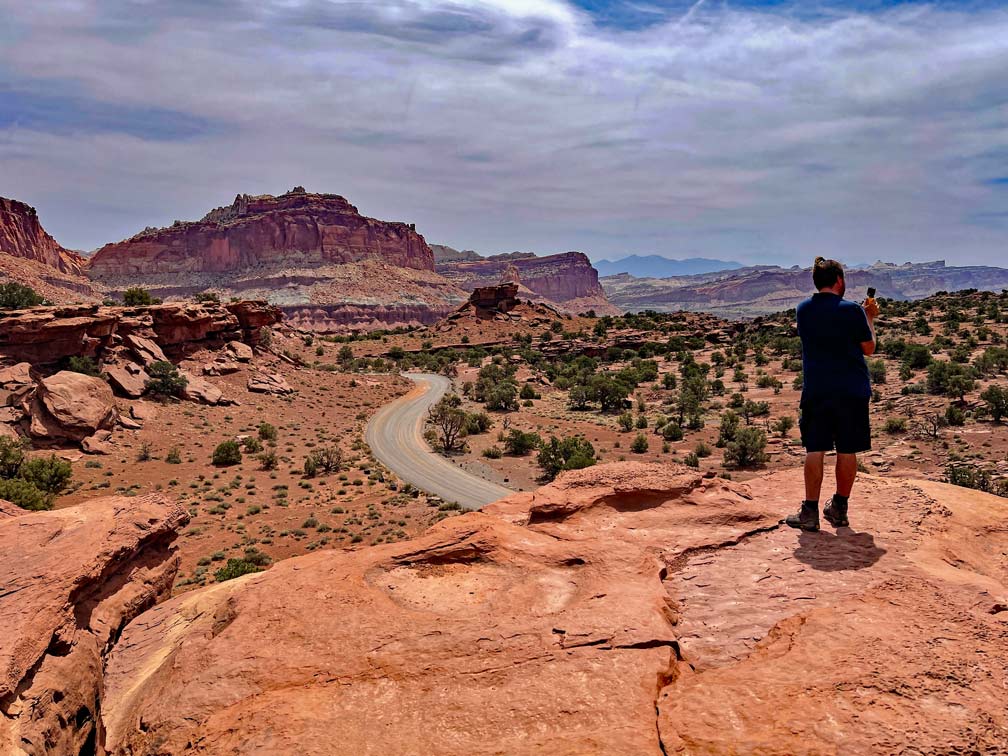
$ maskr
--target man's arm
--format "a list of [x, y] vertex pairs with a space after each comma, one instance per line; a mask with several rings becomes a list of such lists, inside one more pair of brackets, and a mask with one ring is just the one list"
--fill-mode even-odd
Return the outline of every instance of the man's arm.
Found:
[[864, 301], [863, 308], [871, 340], [861, 341], [861, 350], [865, 356], [870, 356], [874, 354], [876, 347], [876, 338], [874, 326], [874, 319], [879, 313], [879, 308], [877, 303], [873, 299]]

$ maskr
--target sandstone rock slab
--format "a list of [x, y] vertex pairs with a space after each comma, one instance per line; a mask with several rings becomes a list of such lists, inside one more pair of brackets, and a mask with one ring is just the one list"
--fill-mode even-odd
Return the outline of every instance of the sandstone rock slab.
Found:
[[150, 377], [143, 368], [133, 362], [124, 364], [111, 364], [104, 367], [103, 373], [108, 379], [111, 386], [123, 396], [129, 398], [140, 398], [146, 390], [146, 383]]
[[54, 511], [0, 516], [0, 712], [0, 752], [7, 754], [79, 754], [93, 737], [103, 691], [102, 670], [105, 654], [121, 628], [153, 603], [168, 596], [179, 564], [172, 540], [189, 518], [184, 508], [159, 494], [136, 497], [109, 497]]
[[260, 393], [268, 393], [280, 395], [285, 395], [294, 393], [294, 391], [282, 376], [278, 373], [258, 372], [258, 371], [249, 377], [247, 387], [249, 391]]
[[40, 381], [36, 395], [32, 402], [30, 431], [33, 437], [41, 441], [56, 442], [63, 440], [81, 441], [99, 430], [111, 428], [117, 416], [116, 407], [111, 389], [106, 382], [98, 378], [70, 371], [62, 371]]
[[186, 385], [182, 392], [181, 396], [185, 399], [192, 401], [210, 405], [215, 405], [219, 403], [223, 396], [223, 392], [217, 387], [205, 379], [187, 372], [180, 373], [187, 379]]

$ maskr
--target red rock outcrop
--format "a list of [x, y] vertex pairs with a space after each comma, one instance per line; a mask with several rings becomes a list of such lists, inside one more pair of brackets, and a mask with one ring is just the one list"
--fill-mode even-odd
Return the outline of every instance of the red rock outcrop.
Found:
[[845, 529], [801, 535], [776, 523], [793, 506], [779, 492], [800, 489], [800, 472], [772, 474], [745, 485], [703, 477], [686, 467], [622, 463], [570, 473], [535, 493], [517, 494], [478, 512], [444, 520], [418, 539], [356, 551], [323, 551], [278, 563], [272, 569], [181, 595], [142, 614], [126, 628], [107, 665], [102, 744], [110, 754], [169, 753], [431, 754], [870, 753], [1006, 753], [1008, 719], [1002, 700], [1008, 673], [1003, 651], [1008, 638], [1003, 499], [949, 486], [863, 478], [852, 517], [871, 526], [872, 534]]
[[35, 441], [47, 444], [57, 444], [67, 441], [80, 442], [101, 430], [109, 430], [117, 419], [117, 411], [112, 391], [108, 383], [99, 378], [70, 371], [61, 371], [40, 381], [31, 405], [30, 418], [30, 434]]
[[397, 267], [434, 271], [433, 254], [422, 237], [411, 225], [366, 218], [343, 197], [332, 194], [315, 194], [296, 189], [279, 197], [238, 195], [232, 206], [214, 209], [199, 222], [179, 222], [168, 228], [146, 230], [127, 240], [103, 246], [90, 260], [90, 275], [99, 280], [139, 277], [162, 274], [174, 276], [196, 273], [228, 273], [246, 268], [351, 263], [377, 257]]
[[573, 251], [541, 257], [531, 254], [516, 253], [492, 256], [474, 261], [467, 259], [454, 261], [446, 260], [437, 263], [437, 271], [460, 287], [468, 291], [481, 287], [495, 286], [503, 282], [515, 282], [521, 285], [520, 297], [551, 303], [565, 311], [581, 312], [593, 309], [600, 314], [615, 314], [620, 312], [608, 302], [599, 281], [597, 272], [586, 255]]
[[67, 250], [58, 244], [41, 226], [35, 208], [16, 200], [0, 197], [0, 253], [35, 261], [66, 274], [81, 275], [85, 266], [85, 260], [77, 253]]
[[164, 359], [162, 348], [170, 355], [177, 356], [199, 348], [220, 346], [234, 339], [244, 340], [251, 345], [257, 345], [262, 327], [280, 322], [280, 310], [262, 302], [236, 302], [227, 304], [178, 302], [144, 307], [102, 307], [94, 304], [69, 307], [42, 307], [26, 310], [0, 313], [0, 357], [9, 361], [25, 361], [34, 364], [52, 364], [70, 356], [107, 357], [124, 343], [138, 338], [154, 346], [153, 359]]
[[48, 512], [23, 512], [4, 502], [0, 508], [0, 753], [29, 755], [94, 753], [104, 691], [103, 671], [106, 656], [125, 625], [150, 606], [169, 595], [179, 564], [173, 541], [178, 530], [189, 520], [185, 508], [158, 493], [140, 497], [111, 497], [89, 501], [84, 505]]

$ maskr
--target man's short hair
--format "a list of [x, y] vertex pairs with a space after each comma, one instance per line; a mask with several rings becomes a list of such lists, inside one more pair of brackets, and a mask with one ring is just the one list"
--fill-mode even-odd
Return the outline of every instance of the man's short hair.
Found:
[[817, 290], [834, 286], [839, 279], [844, 278], [844, 273], [841, 264], [835, 260], [818, 257], [815, 260], [812, 271], [814, 284]]

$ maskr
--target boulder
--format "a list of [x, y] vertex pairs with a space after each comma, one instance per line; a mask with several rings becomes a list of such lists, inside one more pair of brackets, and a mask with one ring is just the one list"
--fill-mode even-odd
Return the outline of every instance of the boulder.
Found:
[[7, 503], [0, 504], [0, 715], [0, 754], [68, 754], [93, 753], [104, 690], [102, 675], [107, 656], [121, 629], [143, 611], [169, 595], [180, 562], [172, 541], [189, 518], [185, 508], [158, 493], [139, 497], [106, 497], [73, 507], [46, 512], [11, 512]]
[[199, 377], [187, 372], [180, 373], [187, 379], [187, 383], [182, 392], [182, 398], [192, 401], [210, 405], [215, 405], [219, 403], [223, 396], [223, 392], [213, 384], [201, 377]]
[[0, 368], [0, 386], [4, 389], [11, 390], [22, 386], [34, 384], [34, 380], [31, 374], [31, 365], [26, 362], [21, 362], [8, 367]]
[[144, 394], [149, 376], [144, 369], [134, 363], [130, 363], [106, 365], [103, 369], [103, 374], [108, 380], [111, 386], [123, 396], [130, 398], [138, 398]]
[[129, 334], [124, 339], [125, 343], [132, 349], [144, 365], [149, 367], [153, 362], [160, 361], [169, 361], [160, 346], [150, 339], [134, 334]]
[[45, 442], [57, 442], [68, 440], [79, 442], [100, 430], [112, 428], [116, 420], [117, 413], [113, 395], [110, 386], [99, 378], [70, 371], [62, 371], [41, 381], [31, 406], [31, 435], [37, 440]]
[[252, 347], [240, 341], [232, 341], [228, 343], [227, 348], [239, 362], [250, 362], [253, 358], [254, 355]]
[[111, 441], [112, 431], [104, 430], [100, 430], [93, 435], [86, 438], [81, 442], [81, 447], [84, 452], [88, 454], [99, 455], [107, 455], [113, 453], [115, 448]]
[[257, 372], [250, 376], [247, 383], [247, 387], [249, 391], [261, 393], [268, 393], [280, 395], [292, 394], [294, 391], [282, 376], [276, 373]]

